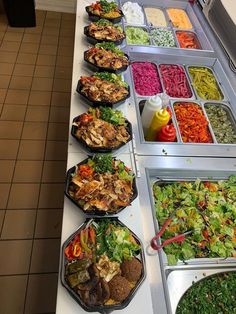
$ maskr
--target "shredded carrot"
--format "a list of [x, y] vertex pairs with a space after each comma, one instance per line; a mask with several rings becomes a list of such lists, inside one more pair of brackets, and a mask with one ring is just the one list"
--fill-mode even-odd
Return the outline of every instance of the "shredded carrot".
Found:
[[181, 48], [194, 49], [200, 49], [197, 38], [195, 34], [191, 32], [179, 31], [177, 31], [176, 34], [178, 40]]
[[212, 138], [208, 126], [208, 122], [202, 110], [198, 104], [189, 102], [178, 102], [174, 104], [174, 109], [183, 142], [198, 143], [213, 143]]

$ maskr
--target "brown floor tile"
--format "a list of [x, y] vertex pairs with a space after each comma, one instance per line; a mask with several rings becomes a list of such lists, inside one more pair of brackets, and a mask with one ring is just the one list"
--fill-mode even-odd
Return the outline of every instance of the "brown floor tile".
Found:
[[38, 25], [35, 27], [28, 27], [25, 29], [25, 33], [30, 34], [41, 34], [43, 30], [43, 29], [42, 25]]
[[3, 139], [18, 139], [20, 138], [23, 125], [23, 122], [19, 121], [0, 121], [0, 138]]
[[69, 79], [70, 81], [70, 85], [71, 87], [72, 73], [72, 68], [70, 67], [56, 67], [55, 70], [55, 78], [60, 79]]
[[36, 34], [24, 34], [24, 36], [22, 40], [23, 43], [36, 43], [36, 44], [40, 42], [41, 36], [42, 35]]
[[27, 109], [25, 120], [26, 121], [33, 121], [42, 122], [46, 122], [48, 121], [49, 113], [49, 107], [47, 106], [28, 106]]
[[37, 54], [21, 53], [19, 53], [17, 59], [16, 63], [21, 64], [34, 65], [36, 63], [37, 55]]
[[11, 75], [13, 71], [14, 65], [13, 63], [1, 63], [0, 61], [0, 75]]
[[68, 139], [68, 135], [69, 129], [68, 124], [60, 123], [49, 123], [48, 128], [47, 140], [55, 140], [61, 141], [66, 140]]
[[20, 53], [33, 53], [33, 54], [38, 52], [39, 46], [38, 42], [37, 44], [33, 43], [22, 43], [20, 49]]
[[51, 92], [43, 91], [31, 91], [30, 93], [29, 102], [27, 102], [31, 105], [49, 106], [50, 106], [51, 94]]
[[23, 139], [42, 140], [43, 140], [46, 138], [47, 130], [47, 123], [45, 122], [25, 122], [23, 128], [22, 140]]
[[41, 175], [42, 171], [43, 163], [42, 161], [28, 161], [18, 160], [16, 163], [14, 175], [13, 180], [13, 182], [18, 183], [23, 183], [21, 182], [27, 183], [25, 182], [29, 183], [31, 182], [33, 183], [37, 183], [41, 181]]
[[65, 45], [66, 46], [62, 45], [60, 45], [58, 46], [58, 50], [57, 52], [59, 56], [73, 56], [74, 50], [74, 48], [72, 44], [70, 47], [69, 47]]
[[38, 240], [34, 240], [33, 247], [31, 262], [30, 273], [34, 273], [57, 272], [58, 270], [59, 265], [60, 243], [60, 239], [36, 239]]
[[52, 122], [58, 122], [67, 123], [69, 122], [69, 118], [70, 108], [68, 107], [51, 107], [50, 113], [50, 117], [49, 121]]
[[74, 19], [66, 20], [63, 19], [61, 22], [61, 28], [75, 28], [75, 21]]
[[71, 20], [75, 21], [76, 15], [72, 13], [62, 13], [62, 20], [70, 20], [71, 22]]
[[71, 95], [68, 91], [68, 93], [57, 92], [53, 92], [52, 95], [51, 105], [54, 106], [60, 106], [69, 107], [70, 105], [71, 99]]
[[11, 82], [10, 83], [10, 87], [8, 88], [15, 89], [20, 89], [29, 90], [31, 86], [32, 81], [32, 77], [26, 76], [12, 76]]
[[37, 208], [38, 200], [39, 188], [39, 184], [22, 184], [14, 183], [13, 185], [12, 183], [8, 204], [8, 208], [13, 209], [24, 209]]
[[33, 238], [35, 221], [36, 215], [36, 210], [7, 210], [2, 231], [1, 238], [2, 239], [6, 240], [7, 239], [28, 239]]
[[19, 150], [18, 156], [18, 160], [43, 160], [44, 156], [45, 146], [45, 141], [36, 140], [38, 141], [30, 140], [21, 140]]
[[6, 32], [4, 37], [4, 41], [20, 42], [21, 42], [23, 35], [23, 33], [22, 33]]
[[72, 37], [68, 37], [60, 36], [59, 41], [59, 46], [67, 46], [69, 50], [70, 49], [72, 52], [74, 49], [74, 38]]
[[34, 74], [34, 70], [35, 66], [34, 65], [26, 64], [16, 64], [13, 72], [13, 75], [21, 76], [25, 77], [26, 76], [32, 77]]
[[5, 101], [5, 103], [10, 104], [16, 104], [20, 105], [20, 104], [24, 105], [27, 104], [28, 99], [29, 95], [29, 91], [25, 90], [8, 90]]
[[7, 93], [7, 89], [4, 89], [0, 88], [0, 103], [3, 103], [5, 99]]
[[0, 75], [0, 88], [7, 89], [9, 85], [11, 77], [10, 75]]
[[46, 146], [45, 160], [67, 160], [67, 159], [68, 141], [47, 141]]
[[43, 238], [60, 237], [61, 235], [61, 230], [62, 220], [63, 210], [61, 209], [40, 209], [42, 210], [38, 210], [36, 226], [35, 233], [35, 238]]
[[11, 105], [5, 104], [3, 107], [2, 113], [1, 116], [1, 120], [19, 121], [23, 121], [25, 116], [26, 109], [26, 105]]
[[14, 63], [16, 60], [17, 56], [17, 52], [8, 52], [0, 51], [0, 58], [1, 62], [10, 63]]
[[45, 22], [44, 26], [45, 24], [45, 27], [55, 27], [59, 28], [60, 26], [60, 19], [54, 19], [46, 18]]
[[[19, 140], [8, 140], [0, 139], [0, 158], [3, 159], [15, 159], [17, 154], [19, 144]], [[0, 207], [1, 209], [1, 205]]]
[[27, 275], [19, 275], [17, 276], [1, 276], [0, 279], [0, 289], [1, 309], [1, 313], [8, 314], [23, 314], [24, 310], [24, 303], [26, 291], [27, 281]]
[[71, 90], [71, 80], [67, 79], [61, 79], [55, 78], [54, 80], [53, 87], [53, 91], [60, 92], [70, 92]]
[[35, 11], [36, 15], [36, 19], [40, 18], [41, 19], [45, 19], [46, 16], [48, 12], [44, 10], [37, 10]]
[[30, 275], [29, 280], [26, 300], [25, 313], [23, 314], [42, 313], [46, 313], [55, 312], [58, 277], [58, 274], [40, 274], [38, 275]]
[[30, 261], [30, 257], [32, 244], [32, 240], [16, 240], [14, 241], [0, 241], [0, 275], [24, 274], [28, 273]]
[[18, 33], [24, 33], [25, 29], [26, 28], [18, 27], [14, 27], [8, 26], [7, 28], [7, 32]]
[[4, 41], [3, 40], [0, 47], [0, 51], [11, 52], [18, 52], [20, 47], [20, 44], [22, 43], [18, 42]]
[[34, 76], [37, 77], [53, 78], [54, 76], [55, 67], [51, 66], [36, 66]]
[[5, 36], [5, 32], [4, 31], [0, 31], [0, 40], [1, 42], [4, 36]]
[[39, 50], [39, 54], [50, 55], [56, 56], [57, 52], [57, 48], [58, 50], [57, 46], [53, 45], [43, 44], [41, 44]]
[[15, 162], [14, 160], [0, 160], [0, 182], [2, 183], [6, 183], [11, 182], [11, 181], [13, 174]]
[[[2, 226], [5, 214], [5, 210], [0, 210], [0, 231], [2, 228]], [[40, 225], [42, 224], [39, 224], [40, 228], [39, 226], [39, 231], [40, 229], [42, 233], [44, 229], [43, 230], [43, 226]], [[61, 211], [62, 213], [62, 210]]]
[[7, 202], [10, 190], [10, 184], [0, 184], [0, 209], [5, 209], [7, 205]]
[[73, 62], [73, 58], [68, 56], [57, 56], [57, 60], [56, 65], [60, 67], [72, 67]]
[[54, 66], [56, 62], [56, 56], [48, 55], [43, 55], [39, 54], [37, 60], [36, 64], [39, 65]]
[[64, 161], [45, 161], [44, 164], [43, 169], [42, 182], [49, 183], [58, 183], [65, 182], [66, 172], [66, 162]]
[[[41, 44], [52, 45], [57, 45], [58, 43], [58, 38], [57, 36], [49, 35], [43, 35], [41, 39]], [[53, 21], [55, 21], [54, 19]], [[46, 22], [47, 24], [47, 21]]]
[[52, 90], [53, 80], [54, 79], [48, 78], [44, 78], [34, 77], [33, 79], [32, 86], [32, 90], [43, 91], [50, 91]]
[[38, 208], [48, 208], [46, 209], [53, 208], [60, 208], [63, 206], [64, 198], [64, 184], [42, 184], [41, 186], [40, 195], [39, 204]]
[[61, 28], [60, 33], [60, 37], [71, 37], [74, 41], [75, 29], [75, 28]]
[[48, 35], [59, 36], [59, 31], [60, 31], [58, 27], [44, 27], [43, 32], [42, 34], [48, 36]]
[[58, 12], [48, 11], [46, 15], [46, 19], [61, 19], [62, 15], [62, 13]]
[[7, 25], [1, 24], [0, 25], [0, 30], [1, 32], [5, 32], [7, 29]]

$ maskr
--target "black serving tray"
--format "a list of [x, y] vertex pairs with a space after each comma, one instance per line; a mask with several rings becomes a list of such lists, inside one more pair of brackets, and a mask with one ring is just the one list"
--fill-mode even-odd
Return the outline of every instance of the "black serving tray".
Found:
[[119, 9], [121, 15], [119, 17], [115, 18], [108, 18], [103, 17], [93, 14], [89, 11], [89, 7], [91, 6], [86, 6], [85, 9], [88, 14], [90, 20], [93, 21], [97, 21], [102, 18], [104, 18], [110, 21], [115, 24], [115, 23], [119, 23], [124, 16], [123, 12]]
[[127, 91], [128, 89], [128, 93], [126, 97], [118, 101], [114, 102], [95, 101], [94, 101], [90, 99], [81, 92], [82, 87], [83, 87], [79, 79], [76, 90], [84, 99], [91, 107], [95, 107], [102, 106], [112, 107], [112, 108], [121, 104], [127, 99], [130, 97], [130, 88], [128, 85]]
[[124, 34], [124, 38], [115, 41], [106, 39], [97, 39], [93, 37], [90, 34], [89, 36], [88, 27], [90, 26], [85, 26], [84, 29], [84, 35], [86, 35], [87, 39], [88, 42], [94, 45], [98, 43], [107, 42], [111, 42], [115, 44], [116, 45], [121, 45], [124, 40], [126, 37], [125, 32]]
[[[77, 207], [87, 215], [90, 216], [102, 216], [115, 215], [117, 214], [127, 207], [128, 206], [123, 206], [118, 209], [119, 210], [113, 211], [101, 211], [97, 210], [89, 211], [84, 210], [77, 202], [69, 193], [69, 186], [71, 182], [71, 178], [73, 174], [74, 174], [76, 170], [76, 166], [80, 167], [79, 166], [87, 163], [89, 158], [89, 157], [79, 163], [75, 166], [71, 168], [67, 171], [66, 181], [65, 194]], [[130, 201], [130, 205], [138, 195], [138, 192], [136, 183], [136, 179], [134, 178], [132, 185], [133, 191], [133, 195]], [[112, 158], [115, 159], [117, 158]]]
[[117, 222], [123, 227], [127, 227], [130, 232], [136, 241], [140, 246], [140, 255], [139, 259], [142, 264], [142, 272], [140, 278], [135, 287], [131, 291], [129, 295], [122, 303], [109, 305], [93, 306], [89, 306], [82, 301], [80, 297], [68, 284], [65, 278], [65, 266], [67, 265], [68, 261], [64, 253], [65, 249], [80, 231], [84, 229], [91, 218], [87, 218], [83, 224], [65, 241], [62, 247], [61, 270], [61, 281], [62, 285], [66, 288], [69, 293], [74, 299], [85, 311], [92, 312], [98, 312], [102, 314], [108, 314], [114, 311], [123, 309], [128, 306], [146, 277], [146, 273], [145, 258], [143, 247], [140, 239], [124, 224], [116, 217], [111, 218], [95, 218], [93, 221], [98, 222], [104, 219], [108, 219], [112, 221]]
[[[76, 125], [72, 125], [71, 132], [71, 134], [78, 142], [80, 144], [88, 151], [91, 153], [110, 153], [116, 151], [120, 148], [127, 144], [128, 142], [132, 140], [132, 126], [130, 122], [126, 119], [125, 121], [127, 125], [126, 128], [130, 136], [129, 140], [125, 143], [121, 143], [119, 146], [112, 148], [107, 148], [103, 147], [103, 148], [90, 147], [84, 140], [80, 139], [76, 136], [76, 133], [78, 128]], [[81, 115], [79, 115], [73, 119], [73, 123], [78, 121]]]
[[[127, 69], [129, 65], [129, 64], [118, 69], [109, 68], [105, 67], [99, 67], [99, 66], [92, 63], [86, 58], [86, 53], [90, 50], [88, 50], [84, 52], [84, 61], [88, 63], [92, 70], [98, 72], [107, 72], [112, 73], [119, 74], [127, 70]], [[129, 60], [129, 56], [127, 54], [123, 54], [128, 58], [128, 62]]]

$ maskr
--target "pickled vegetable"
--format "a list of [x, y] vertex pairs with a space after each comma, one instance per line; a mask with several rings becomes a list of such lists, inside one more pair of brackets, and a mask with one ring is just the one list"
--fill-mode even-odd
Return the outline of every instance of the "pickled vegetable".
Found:
[[150, 33], [150, 37], [152, 38], [153, 42], [156, 46], [165, 47], [176, 47], [175, 40], [172, 31], [167, 29], [162, 29], [158, 28], [156, 29], [152, 29]]
[[223, 97], [215, 78], [211, 70], [205, 67], [189, 67], [189, 72], [192, 79], [192, 84], [196, 90], [197, 93], [200, 98], [207, 100], [221, 100]]
[[176, 117], [180, 131], [183, 142], [194, 143], [212, 143], [212, 138], [208, 126], [208, 122], [200, 106], [194, 103], [187, 102], [183, 103], [174, 103], [174, 109]]
[[185, 11], [182, 9], [169, 8], [168, 10], [167, 8], [167, 12], [174, 27], [178, 28], [187, 29], [191, 29], [192, 27], [192, 25]]
[[191, 89], [190, 89], [185, 72], [182, 66], [173, 64], [171, 65], [166, 64], [162, 64], [161, 66], [160, 64], [160, 70], [165, 89], [166, 92], [169, 96], [179, 98], [190, 98], [192, 95]]
[[180, 48], [193, 49], [201, 49], [200, 45], [199, 45], [197, 37], [194, 33], [190, 32], [181, 31], [177, 31], [176, 34], [176, 36], [178, 40], [180, 47]]
[[227, 144], [236, 144], [236, 135], [235, 128], [234, 128], [232, 120], [230, 119], [226, 109], [224, 109], [221, 105], [211, 104], [206, 104], [205, 109], [212, 127], [214, 133], [217, 141], [218, 143]]
[[236, 299], [235, 295], [236, 287], [236, 272], [229, 272], [227, 273], [221, 273], [213, 275], [193, 284], [187, 291], [181, 299], [177, 307], [176, 314], [187, 314], [191, 313], [206, 314], [216, 314], [225, 313], [231, 314], [236, 313]]
[[138, 27], [126, 27], [126, 36], [127, 42], [128, 44], [139, 45], [149, 45], [149, 37], [147, 32], [145, 29]]

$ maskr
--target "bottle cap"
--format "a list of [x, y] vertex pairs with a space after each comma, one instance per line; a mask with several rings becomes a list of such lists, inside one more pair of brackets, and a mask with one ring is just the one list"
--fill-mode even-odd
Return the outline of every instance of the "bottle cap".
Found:
[[160, 96], [158, 95], [153, 95], [155, 96], [151, 96], [147, 101], [150, 105], [157, 107], [159, 107], [160, 105], [160, 108], [162, 104], [162, 100]]
[[169, 97], [166, 93], [162, 93], [161, 97], [162, 103], [163, 108], [166, 108], [168, 106], [170, 98]]

